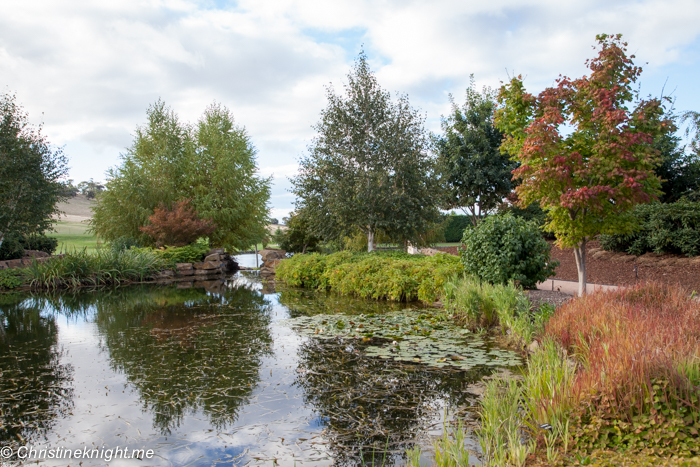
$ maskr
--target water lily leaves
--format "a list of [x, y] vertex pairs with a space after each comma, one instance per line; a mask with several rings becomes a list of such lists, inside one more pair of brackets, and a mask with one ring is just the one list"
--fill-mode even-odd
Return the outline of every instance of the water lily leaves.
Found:
[[318, 339], [352, 339], [358, 341], [358, 349], [369, 357], [424, 364], [435, 367], [451, 367], [466, 370], [479, 366], [490, 367], [501, 367], [518, 366], [522, 364], [521, 358], [515, 352], [490, 346], [483, 338], [438, 317], [431, 314], [410, 309], [406, 309], [385, 314], [358, 315], [354, 316], [319, 314], [312, 316], [303, 316], [283, 321], [284, 324], [293, 328], [301, 335]]

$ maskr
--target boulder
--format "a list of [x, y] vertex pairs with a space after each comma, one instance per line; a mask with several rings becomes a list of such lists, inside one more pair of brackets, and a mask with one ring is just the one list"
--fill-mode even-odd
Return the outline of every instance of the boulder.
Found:
[[27, 258], [27, 257], [32, 258], [45, 258], [51, 256], [47, 253], [42, 251], [34, 250], [24, 250], [24, 257]]
[[194, 270], [215, 270], [222, 269], [223, 262], [219, 261], [206, 261], [202, 262], [193, 263]]
[[210, 254], [205, 257], [204, 260], [206, 262], [219, 262], [223, 260], [225, 255], [226, 257], [227, 255], [219, 253], [213, 253], [215, 254]]
[[177, 263], [176, 266], [177, 270], [180, 271], [190, 271], [194, 269], [193, 264], [191, 263]]
[[286, 256], [286, 251], [281, 249], [264, 249], [259, 252], [262, 258], [262, 261], [265, 262], [272, 260], [279, 259], [284, 259]]

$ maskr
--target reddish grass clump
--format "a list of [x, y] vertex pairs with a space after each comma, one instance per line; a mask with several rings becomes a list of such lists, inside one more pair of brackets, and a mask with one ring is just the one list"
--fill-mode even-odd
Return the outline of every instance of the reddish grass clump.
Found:
[[620, 416], [627, 412], [629, 418], [635, 413], [648, 411], [658, 390], [657, 382], [663, 381], [664, 397], [673, 399], [672, 405], [695, 405], [697, 400], [698, 370], [700, 366], [700, 303], [693, 299], [682, 288], [650, 283], [612, 292], [591, 294], [563, 305], [550, 320], [545, 329], [545, 334], [554, 338], [566, 349], [569, 355], [575, 355], [581, 366], [575, 376], [570, 394], [577, 403], [595, 402], [591, 408], [595, 409], [596, 401], [609, 401], [604, 410], [614, 410]]

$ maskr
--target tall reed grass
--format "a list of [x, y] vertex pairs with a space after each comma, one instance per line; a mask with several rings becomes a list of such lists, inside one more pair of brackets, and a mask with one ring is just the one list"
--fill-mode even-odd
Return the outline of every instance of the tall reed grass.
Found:
[[24, 270], [32, 288], [41, 289], [74, 288], [85, 286], [98, 286], [118, 284], [127, 281], [143, 280], [153, 276], [165, 267], [165, 261], [152, 252], [135, 250], [113, 251], [109, 249], [101, 249], [91, 253], [84, 250], [75, 252], [43, 262], [34, 262]]

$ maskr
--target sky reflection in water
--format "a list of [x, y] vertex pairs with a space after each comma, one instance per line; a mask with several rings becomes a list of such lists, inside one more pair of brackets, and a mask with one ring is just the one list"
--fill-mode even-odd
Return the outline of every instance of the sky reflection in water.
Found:
[[[0, 409], [0, 444], [16, 448], [26, 443], [36, 448], [102, 448], [154, 449], [156, 456], [150, 460], [112, 459], [109, 466], [177, 465], [199, 466], [224, 465], [308, 465], [382, 465], [384, 452], [389, 454], [387, 465], [404, 463], [403, 451], [415, 443], [429, 447], [432, 435], [440, 435], [444, 413], [474, 405], [475, 399], [463, 390], [493, 370], [480, 368], [465, 372], [363, 357], [361, 348], [334, 340], [321, 342], [300, 335], [279, 321], [304, 314], [348, 312], [375, 313], [406, 307], [288, 290], [278, 293], [263, 287], [255, 275], [237, 275], [222, 288], [178, 288], [174, 286], [133, 286], [113, 290], [28, 298], [17, 294], [0, 296]], [[82, 466], [105, 465], [105, 460], [82, 459]], [[46, 460], [41, 465], [67, 466], [67, 460]]]

